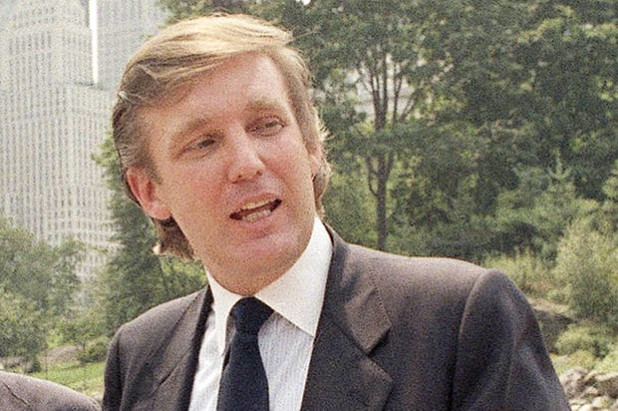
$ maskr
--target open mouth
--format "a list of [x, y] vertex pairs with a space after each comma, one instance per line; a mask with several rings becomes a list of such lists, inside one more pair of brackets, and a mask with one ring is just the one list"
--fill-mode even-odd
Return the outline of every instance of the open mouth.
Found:
[[230, 214], [230, 218], [237, 220], [252, 222], [262, 218], [266, 217], [272, 213], [281, 203], [281, 199], [273, 199], [257, 202], [249, 203], [242, 207], [241, 209]]

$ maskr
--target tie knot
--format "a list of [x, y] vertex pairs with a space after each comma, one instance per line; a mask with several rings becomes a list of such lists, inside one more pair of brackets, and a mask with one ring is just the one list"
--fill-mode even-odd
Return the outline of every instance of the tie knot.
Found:
[[273, 311], [270, 307], [253, 297], [248, 297], [240, 300], [235, 304], [232, 310], [232, 314], [236, 322], [236, 328], [238, 332], [251, 335], [256, 336], [264, 322], [269, 318]]

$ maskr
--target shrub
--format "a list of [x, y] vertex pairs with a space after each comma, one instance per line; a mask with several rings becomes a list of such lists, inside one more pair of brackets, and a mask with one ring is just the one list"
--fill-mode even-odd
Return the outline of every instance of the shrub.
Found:
[[579, 326], [572, 323], [565, 332], [561, 334], [556, 343], [557, 352], [563, 355], [569, 355], [581, 350], [587, 351], [593, 354], [596, 358], [601, 358], [606, 356], [610, 350], [610, 345], [612, 341], [609, 331], [598, 327]]
[[555, 276], [561, 280], [565, 286], [568, 293], [568, 303], [580, 317], [598, 321], [614, 328], [618, 328], [618, 275], [617, 271], [618, 263], [618, 239], [616, 234], [607, 233], [603, 234], [591, 229], [587, 221], [580, 221], [570, 226], [560, 243], [555, 270]]
[[596, 369], [603, 372], [618, 372], [618, 344], [614, 344], [610, 349], [609, 353], [598, 363]]
[[105, 360], [108, 348], [108, 340], [104, 338], [100, 338], [91, 343], [86, 346], [85, 350], [79, 352], [77, 358], [80, 364], [93, 363]]
[[15, 356], [22, 357], [27, 361], [31, 362], [35, 360], [37, 355], [46, 348], [46, 336], [48, 329], [45, 320], [45, 314], [36, 308], [34, 303], [25, 299], [18, 295], [8, 292], [0, 285], [0, 357], [5, 356]]
[[485, 260], [483, 264], [485, 266], [499, 269], [512, 279], [515, 284], [526, 294], [532, 294], [538, 296], [546, 296], [550, 290], [554, 281], [550, 271], [545, 265], [542, 260], [529, 251], [522, 252], [513, 257], [503, 255], [490, 257]]
[[558, 375], [560, 375], [566, 371], [575, 367], [582, 367], [587, 370], [591, 370], [595, 368], [597, 363], [597, 360], [593, 354], [584, 350], [579, 350], [569, 355], [557, 356], [553, 355], [551, 356], [553, 365]]

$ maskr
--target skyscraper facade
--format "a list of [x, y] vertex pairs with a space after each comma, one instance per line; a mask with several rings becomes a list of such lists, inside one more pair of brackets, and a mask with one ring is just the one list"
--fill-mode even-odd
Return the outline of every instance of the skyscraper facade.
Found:
[[0, 132], [0, 214], [47, 243], [57, 245], [69, 237], [84, 242], [88, 250], [78, 273], [83, 278], [92, 277], [105, 261], [105, 251], [111, 249], [112, 228], [108, 208], [109, 194], [102, 179], [102, 170], [92, 159], [110, 128], [110, 118], [116, 90], [126, 62], [143, 41], [165, 22], [165, 15], [156, 5], [156, 0], [0, 0]]
[[97, 10], [98, 22], [97, 26], [98, 42], [98, 72], [99, 82], [102, 87], [109, 90], [116, 90], [125, 67], [129, 59], [149, 35], [154, 34], [165, 22], [166, 15], [156, 4], [158, 0], [98, 0]]
[[81, 277], [93, 276], [106, 257], [100, 251], [109, 248], [112, 231], [107, 206], [109, 194], [102, 181], [102, 170], [91, 158], [103, 140], [108, 126], [111, 103], [111, 94], [95, 86], [92, 81], [92, 45], [86, 10], [81, 0], [11, 0], [0, 5], [0, 129], [0, 212], [16, 225], [33, 233], [39, 239], [55, 246], [70, 237], [85, 243], [88, 249], [84, 262], [78, 270]]

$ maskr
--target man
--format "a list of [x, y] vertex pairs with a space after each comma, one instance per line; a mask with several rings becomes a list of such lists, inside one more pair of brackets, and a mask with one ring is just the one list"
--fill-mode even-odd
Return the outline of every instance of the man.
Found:
[[174, 24], [147, 42], [127, 64], [113, 118], [114, 137], [123, 167], [123, 175], [130, 195], [153, 220], [159, 236], [158, 250], [201, 259], [210, 285], [201, 292], [156, 307], [119, 329], [111, 344], [106, 368], [104, 409], [211, 410], [238, 409], [307, 410], [412, 409], [416, 410], [475, 409], [559, 410], [569, 408], [547, 355], [535, 318], [523, 295], [500, 273], [455, 260], [398, 257], [347, 244], [320, 221], [321, 201], [330, 171], [322, 147], [324, 133], [309, 94], [309, 75], [301, 57], [287, 45], [292, 39], [286, 32], [247, 16], [210, 16]]
[[70, 389], [54, 383], [22, 375], [0, 371], [0, 410], [7, 411], [18, 411], [22, 410], [37, 411], [79, 411], [96, 410], [100, 408], [96, 401], [93, 399]]

